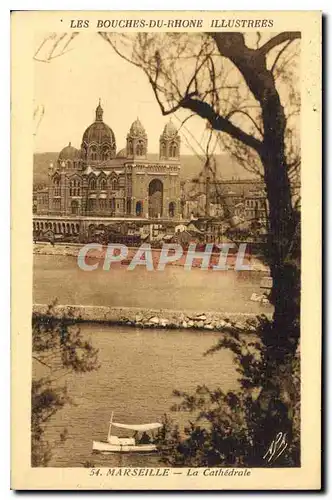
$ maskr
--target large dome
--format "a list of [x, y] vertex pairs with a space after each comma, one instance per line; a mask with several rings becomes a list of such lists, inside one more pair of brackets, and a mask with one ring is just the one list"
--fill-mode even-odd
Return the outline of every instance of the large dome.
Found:
[[96, 118], [94, 122], [87, 128], [83, 135], [82, 142], [82, 147], [86, 148], [94, 144], [101, 146], [105, 144], [112, 147], [110, 148], [115, 151], [115, 136], [113, 130], [107, 125], [103, 121], [103, 116], [104, 112], [99, 100], [99, 103], [96, 109]]
[[103, 110], [99, 102], [95, 112], [95, 120], [85, 131], [82, 138], [81, 151], [83, 160], [95, 163], [104, 162], [115, 157], [116, 151], [116, 143], [115, 136], [112, 130], [103, 120]]
[[105, 142], [109, 142], [115, 145], [115, 136], [111, 128], [106, 124], [102, 121], [96, 121], [90, 125], [85, 131], [83, 135], [82, 142], [88, 145], [94, 143], [101, 144]]

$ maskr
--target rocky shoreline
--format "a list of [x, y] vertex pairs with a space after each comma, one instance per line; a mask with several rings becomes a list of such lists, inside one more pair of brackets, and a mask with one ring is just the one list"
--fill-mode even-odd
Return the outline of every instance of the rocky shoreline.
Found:
[[[204, 312], [144, 309], [140, 308], [118, 307], [91, 306], [77, 305], [54, 305], [52, 311], [52, 315], [58, 318], [74, 319], [78, 322], [94, 322], [105, 323], [109, 325], [125, 325], [138, 328], [186, 329], [200, 330], [205, 331], [221, 331], [228, 327], [234, 327], [239, 330], [255, 332], [258, 322], [256, 314], [250, 313]], [[45, 304], [35, 304], [33, 307], [33, 313], [37, 315], [43, 315], [47, 314], [49, 306]], [[273, 314], [269, 313], [266, 316], [271, 318]]]

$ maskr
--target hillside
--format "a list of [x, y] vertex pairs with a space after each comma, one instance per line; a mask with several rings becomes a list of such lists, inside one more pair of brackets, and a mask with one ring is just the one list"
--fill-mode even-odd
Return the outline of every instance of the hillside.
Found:
[[[223, 155], [216, 155], [217, 171], [217, 176], [221, 178], [229, 180], [234, 178], [247, 179], [254, 178], [253, 174], [242, 168], [234, 159], [224, 153]], [[48, 182], [48, 167], [51, 162], [56, 163], [59, 153], [49, 152], [43, 153], [34, 153], [34, 184], [42, 184]], [[197, 156], [191, 155], [181, 155], [181, 179], [184, 180], [191, 179], [197, 177], [202, 170], [204, 164]], [[158, 154], [149, 154], [148, 157], [149, 161], [154, 161], [158, 160]]]

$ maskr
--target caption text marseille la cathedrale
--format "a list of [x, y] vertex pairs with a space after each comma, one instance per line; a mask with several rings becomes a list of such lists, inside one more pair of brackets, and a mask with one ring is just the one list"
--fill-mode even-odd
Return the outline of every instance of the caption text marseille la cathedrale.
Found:
[[153, 29], [157, 28], [170, 29], [178, 29], [203, 28], [207, 29], [234, 28], [239, 28], [243, 29], [250, 28], [273, 28], [273, 19], [229, 19], [225, 18], [213, 19], [205, 23], [203, 19], [187, 19], [183, 18], [173, 19], [101, 19], [93, 23], [86, 19], [72, 19], [70, 22], [70, 28], [76, 29], [79, 28], [87, 28], [92, 27], [106, 29]]

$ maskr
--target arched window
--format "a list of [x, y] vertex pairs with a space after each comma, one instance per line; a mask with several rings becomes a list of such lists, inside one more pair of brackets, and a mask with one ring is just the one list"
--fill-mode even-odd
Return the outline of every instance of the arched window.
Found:
[[96, 209], [96, 199], [89, 199], [88, 202], [88, 211], [95, 211]]
[[118, 186], [118, 184], [117, 179], [112, 179], [111, 184], [111, 188], [113, 191], [117, 190]]
[[166, 144], [163, 142], [162, 141], [160, 148], [160, 153], [161, 157], [166, 157]]
[[143, 156], [144, 152], [144, 146], [143, 141], [139, 141], [136, 146], [136, 155], [139, 156]]
[[170, 203], [169, 204], [169, 217], [173, 218], [175, 214], [175, 204], [176, 203], [172, 202]]
[[131, 214], [131, 201], [129, 198], [127, 201], [127, 207], [126, 205], [127, 210], [127, 214]]
[[80, 193], [80, 188], [81, 184], [79, 180], [71, 180], [70, 183], [70, 196], [80, 196], [81, 192]]
[[72, 200], [71, 205], [71, 213], [74, 215], [78, 214], [78, 207], [79, 209], [78, 201], [76, 200]]
[[90, 190], [95, 190], [96, 188], [96, 181], [93, 177], [91, 180], [90, 178], [89, 186]]
[[136, 216], [141, 216], [142, 214], [143, 209], [142, 204], [141, 200], [140, 202], [139, 200], [137, 203], [136, 201], [136, 208], [135, 213], [136, 211]]
[[109, 151], [108, 147], [104, 147], [102, 153], [102, 160], [105, 161], [109, 159]]
[[90, 150], [90, 156], [91, 160], [97, 160], [97, 148], [96, 146], [92, 146]]
[[59, 178], [55, 178], [53, 181], [54, 189], [54, 196], [60, 196], [60, 182]]
[[133, 155], [133, 144], [131, 140], [129, 140], [128, 143], [128, 153], [129, 155]]
[[110, 198], [109, 201], [109, 208], [111, 211], [112, 213], [115, 209], [115, 198]]
[[177, 157], [177, 147], [176, 143], [171, 143], [170, 150], [170, 157], [172, 158]]
[[106, 190], [106, 181], [105, 179], [101, 179], [100, 184], [100, 189], [102, 190]]

